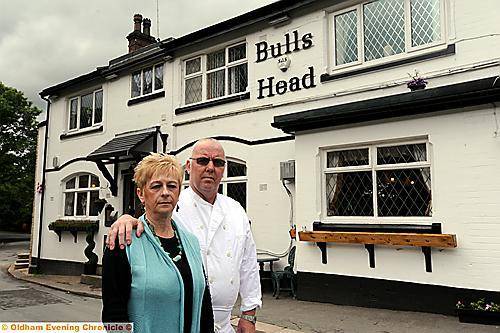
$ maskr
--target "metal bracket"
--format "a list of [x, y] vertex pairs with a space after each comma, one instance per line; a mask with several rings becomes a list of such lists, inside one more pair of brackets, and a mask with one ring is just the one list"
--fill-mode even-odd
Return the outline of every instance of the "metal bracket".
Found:
[[327, 257], [326, 246], [326, 242], [318, 242], [317, 245], [321, 251], [322, 257], [322, 262], [323, 264], [327, 264]]
[[424, 255], [425, 260], [426, 272], [432, 272], [431, 252], [431, 247], [426, 246], [422, 246], [422, 251]]
[[369, 264], [371, 268], [375, 268], [375, 259], [374, 244], [365, 244], [365, 247], [369, 254]]

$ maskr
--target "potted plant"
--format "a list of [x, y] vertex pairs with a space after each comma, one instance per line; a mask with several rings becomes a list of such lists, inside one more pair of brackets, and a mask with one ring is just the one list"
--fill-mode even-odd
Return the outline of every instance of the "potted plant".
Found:
[[410, 77], [411, 79], [408, 83], [407, 81], [407, 86], [411, 91], [420, 90], [425, 88], [427, 83], [428, 83], [424, 78], [420, 77], [418, 71], [417, 72], [416, 70], [414, 75], [408, 74]]
[[483, 298], [477, 301], [468, 303], [462, 301], [458, 301], [456, 305], [457, 312], [460, 322], [471, 323], [476, 323], [485, 324], [496, 325], [500, 324], [500, 304], [492, 302], [488, 302]]

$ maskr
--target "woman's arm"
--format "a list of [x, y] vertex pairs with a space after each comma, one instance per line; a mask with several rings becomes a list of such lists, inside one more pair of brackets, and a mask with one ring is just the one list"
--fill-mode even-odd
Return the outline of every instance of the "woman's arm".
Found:
[[103, 304], [102, 313], [102, 322], [129, 322], [128, 311], [128, 301], [130, 296], [131, 282], [131, 271], [127, 256], [126, 251], [120, 249], [118, 246], [113, 250], [106, 249], [103, 256], [102, 265], [102, 300]]

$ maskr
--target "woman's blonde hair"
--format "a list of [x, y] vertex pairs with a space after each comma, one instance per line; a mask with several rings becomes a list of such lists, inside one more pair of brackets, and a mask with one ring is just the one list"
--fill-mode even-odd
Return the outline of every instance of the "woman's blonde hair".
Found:
[[141, 189], [144, 187], [150, 178], [159, 173], [164, 173], [170, 176], [176, 180], [180, 189], [183, 178], [183, 169], [177, 160], [172, 156], [159, 153], [151, 153], [151, 154], [143, 158], [134, 169], [134, 181], [137, 187]]

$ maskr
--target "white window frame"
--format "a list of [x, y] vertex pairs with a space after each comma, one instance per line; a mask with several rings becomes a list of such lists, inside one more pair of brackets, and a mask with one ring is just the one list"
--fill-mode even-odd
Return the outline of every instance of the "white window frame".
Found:
[[[85, 131], [95, 126], [102, 124], [104, 120], [104, 95], [103, 90], [104, 89], [100, 88], [95, 90], [80, 94], [80, 95], [72, 97], [68, 99], [67, 108], [67, 131], [72, 132]], [[80, 128], [81, 104], [81, 98], [89, 94], [93, 94], [92, 105], [92, 123], [89, 127]], [[102, 107], [101, 122], [95, 122], [95, 115], [96, 93], [102, 92]], [[71, 105], [73, 100], [77, 100], [77, 109], [76, 128], [70, 128], [71, 122]]]
[[[65, 179], [62, 183], [62, 208], [63, 206], [62, 216], [64, 219], [81, 218], [95, 218], [99, 215], [90, 215], [90, 196], [91, 192], [99, 192], [100, 187], [90, 187], [92, 181], [92, 177], [99, 179], [99, 184], [101, 184], [101, 179], [97, 175], [90, 173], [78, 173], [70, 176]], [[78, 193], [86, 193], [87, 198], [85, 215], [77, 215], [77, 201]], [[73, 215], [66, 215], [66, 194], [74, 194], [73, 205]], [[81, 176], [87, 176], [89, 180], [89, 187], [79, 188], [79, 182]], [[73, 179], [75, 177], [75, 187], [71, 189], [66, 189], [66, 183]]]
[[[195, 105], [199, 103], [221, 99], [230, 96], [239, 95], [248, 92], [249, 88], [248, 79], [248, 45], [246, 41], [241, 41], [236, 43], [233, 43], [227, 46], [215, 48], [210, 50], [205, 53], [190, 57], [182, 61], [182, 70], [183, 74], [182, 87], [182, 105]], [[243, 91], [229, 94], [229, 70], [230, 68], [247, 63], [247, 88]], [[224, 69], [224, 95], [222, 96], [208, 99], [207, 96], [208, 93], [207, 88], [207, 78], [208, 74], [219, 71]], [[202, 96], [201, 101], [186, 104], [186, 96], [185, 89], [187, 80], [198, 76], [202, 76], [202, 90], [201, 94]], [[225, 64], [223, 66], [209, 70], [207, 70], [207, 56], [208, 54], [222, 50], [223, 48], [225, 52]], [[245, 51], [246, 57], [229, 63], [229, 49], [244, 44], [245, 46]], [[186, 66], [187, 62], [198, 58], [201, 58], [200, 65], [200, 71], [195, 73], [186, 74]]]
[[[416, 222], [427, 222], [432, 220], [432, 216], [403, 216], [378, 216], [378, 205], [377, 184], [376, 172], [384, 170], [396, 170], [418, 168], [429, 168], [431, 176], [431, 193], [435, 193], [434, 188], [433, 174], [430, 150], [431, 146], [428, 140], [424, 139], [415, 139], [417, 140], [394, 141], [379, 143], [359, 145], [354, 145], [324, 148], [321, 149], [321, 193], [321, 210], [322, 220], [332, 222], [351, 222], [355, 221], [372, 222], [376, 221], [381, 222], [401, 223]], [[332, 173], [353, 172], [356, 171], [371, 171], [372, 181], [373, 216], [328, 216], [326, 192], [327, 188], [326, 179], [326, 175]], [[422, 144], [426, 144], [426, 161], [407, 163], [387, 164], [377, 165], [377, 149], [383, 147], [416, 144]], [[350, 150], [353, 149], [368, 149], [368, 165], [331, 168], [327, 168], [327, 153], [337, 151]], [[431, 196], [431, 207], [434, 207], [434, 198]]]
[[[165, 89], [165, 68], [164, 63], [158, 63], [153, 65], [145, 67], [131, 73], [130, 80], [130, 99], [135, 99], [154, 94]], [[152, 89], [151, 93], [144, 94], [144, 71], [152, 68]], [[140, 72], [140, 95], [132, 97], [132, 92], [133, 78], [136, 73]], [[155, 76], [156, 68], [163, 65], [162, 74], [162, 87], [157, 89], [156, 84]]]
[[[405, 52], [368, 61], [364, 61], [364, 57], [363, 6], [372, 1], [365, 1], [357, 5], [352, 6], [336, 11], [330, 13], [329, 18], [329, 23], [330, 31], [329, 35], [330, 43], [330, 55], [329, 59], [331, 71], [337, 71], [353, 67], [367, 67], [390, 61], [394, 61], [406, 58], [416, 53], [424, 53], [431, 48], [433, 50], [437, 48], [445, 47], [446, 35], [445, 4], [445, 0], [440, 0], [440, 31], [441, 39], [431, 43], [412, 47], [411, 44], [411, 13], [410, 0], [406, 0], [404, 5], [405, 27]], [[336, 63], [336, 53], [335, 46], [336, 42], [335, 29], [335, 17], [353, 10], [357, 12], [357, 28], [358, 50], [358, 60], [350, 63], [338, 65]]]

